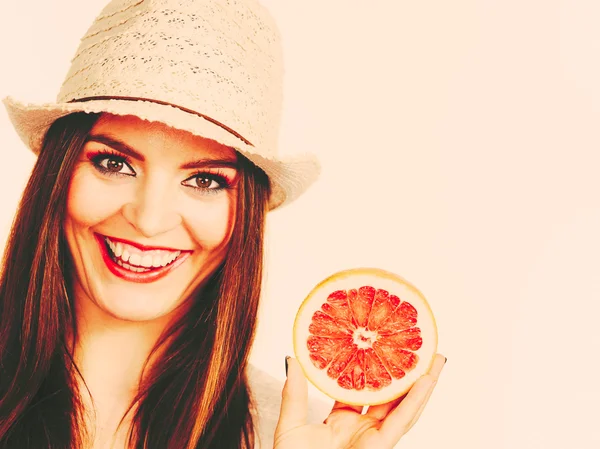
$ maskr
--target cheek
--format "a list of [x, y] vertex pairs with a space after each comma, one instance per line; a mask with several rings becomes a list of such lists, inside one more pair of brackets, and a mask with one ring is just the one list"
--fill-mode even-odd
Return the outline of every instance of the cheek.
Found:
[[233, 227], [236, 209], [235, 204], [235, 199], [228, 195], [223, 201], [218, 201], [207, 203], [198, 202], [185, 208], [185, 211], [182, 217], [188, 229], [192, 234], [194, 239], [201, 245], [204, 250], [215, 250], [226, 246], [229, 241]]
[[75, 172], [70, 184], [67, 202], [67, 218], [75, 224], [82, 226], [91, 226], [102, 221], [118, 212], [123, 205], [125, 194], [121, 188], [117, 193], [94, 175], [86, 170], [82, 169]]

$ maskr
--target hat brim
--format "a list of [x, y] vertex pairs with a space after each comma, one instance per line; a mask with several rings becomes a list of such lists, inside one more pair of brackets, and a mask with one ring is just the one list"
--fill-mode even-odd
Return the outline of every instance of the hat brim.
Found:
[[320, 171], [320, 164], [314, 155], [307, 153], [291, 157], [275, 158], [263, 156], [257, 148], [247, 144], [220, 126], [198, 115], [191, 114], [173, 106], [141, 100], [135, 101], [113, 99], [68, 103], [28, 104], [7, 97], [3, 101], [8, 112], [9, 117], [22, 141], [37, 155], [40, 150], [45, 134], [53, 122], [59, 118], [75, 112], [96, 113], [107, 113], [124, 116], [132, 115], [151, 122], [159, 122], [171, 127], [213, 140], [235, 149], [263, 170], [269, 178], [271, 185], [271, 195], [269, 201], [269, 209], [272, 210], [292, 202], [308, 189], [318, 178]]

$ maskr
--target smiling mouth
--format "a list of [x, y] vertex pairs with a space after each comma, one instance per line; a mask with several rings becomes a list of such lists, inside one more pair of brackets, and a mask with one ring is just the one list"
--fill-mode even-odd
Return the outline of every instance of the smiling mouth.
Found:
[[193, 251], [173, 250], [162, 248], [153, 248], [118, 239], [96, 234], [96, 238], [100, 246], [104, 262], [112, 273], [118, 277], [129, 281], [142, 283], [151, 282], [161, 278], [181, 264]]
[[104, 236], [104, 241], [107, 250], [113, 262], [126, 269], [134, 272], [141, 273], [161, 269], [174, 263], [182, 253], [181, 251], [155, 250], [141, 250], [131, 245], [121, 241], [113, 240], [108, 237]]

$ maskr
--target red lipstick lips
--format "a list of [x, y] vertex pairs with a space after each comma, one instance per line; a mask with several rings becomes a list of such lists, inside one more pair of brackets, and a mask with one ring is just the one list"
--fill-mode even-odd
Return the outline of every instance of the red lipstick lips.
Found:
[[120, 242], [137, 248], [144, 251], [157, 250], [162, 250], [174, 252], [178, 251], [185, 252], [192, 252], [190, 251], [182, 250], [173, 248], [154, 246], [148, 246], [134, 242], [114, 237], [103, 236], [99, 234], [95, 235], [103, 239], [108, 238], [114, 242]]
[[[123, 267], [116, 263], [110, 253], [105, 239], [106, 237], [99, 234], [94, 234], [97, 239], [104, 262], [111, 273], [120, 278], [131, 282], [142, 283], [148, 283], [156, 281], [162, 278], [183, 263], [191, 253], [191, 251], [181, 251], [180, 255], [172, 262], [165, 266], [152, 268], [148, 271], [140, 272], [134, 272]], [[150, 247], [120, 239], [110, 237], [110, 241], [121, 242], [133, 246], [141, 250], [147, 251], [152, 250], [180, 251], [163, 247]]]

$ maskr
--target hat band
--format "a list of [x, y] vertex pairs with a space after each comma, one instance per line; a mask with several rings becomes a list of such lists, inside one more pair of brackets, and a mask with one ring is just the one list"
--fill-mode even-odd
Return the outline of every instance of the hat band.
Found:
[[239, 139], [247, 145], [254, 146], [254, 145], [234, 130], [219, 122], [210, 117], [193, 110], [177, 105], [153, 99], [137, 97], [115, 96], [95, 96], [91, 97], [85, 97], [68, 101], [68, 103], [73, 103], [93, 101], [115, 100], [126, 101], [138, 101], [149, 102], [167, 106], [173, 107], [187, 113], [195, 115], [204, 119], [220, 127]]

